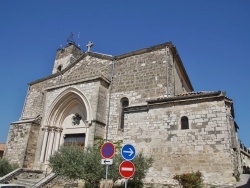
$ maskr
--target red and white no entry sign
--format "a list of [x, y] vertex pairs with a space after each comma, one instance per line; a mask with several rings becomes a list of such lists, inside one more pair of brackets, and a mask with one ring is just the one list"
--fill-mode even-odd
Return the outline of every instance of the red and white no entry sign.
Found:
[[125, 178], [129, 178], [133, 176], [135, 171], [135, 167], [133, 163], [130, 161], [124, 161], [120, 164], [119, 169], [119, 171], [122, 177], [123, 176]]

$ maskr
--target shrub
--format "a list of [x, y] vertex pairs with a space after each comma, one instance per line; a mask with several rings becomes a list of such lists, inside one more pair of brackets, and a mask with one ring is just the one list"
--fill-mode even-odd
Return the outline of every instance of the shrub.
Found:
[[235, 175], [235, 178], [238, 183], [240, 180], [240, 174], [236, 174], [238, 175]]
[[176, 180], [180, 183], [179, 184], [183, 186], [183, 188], [202, 188], [203, 184], [202, 173], [200, 171], [196, 171], [198, 172], [186, 173], [179, 175], [175, 175], [174, 178]]
[[0, 158], [0, 177], [4, 176], [5, 175], [18, 168], [18, 165], [16, 164], [11, 164], [8, 160], [4, 158]]

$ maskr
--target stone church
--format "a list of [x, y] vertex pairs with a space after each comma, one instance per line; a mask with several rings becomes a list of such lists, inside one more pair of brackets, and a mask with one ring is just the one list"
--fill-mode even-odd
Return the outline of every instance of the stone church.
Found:
[[195, 91], [175, 46], [170, 42], [155, 45], [115, 56], [90, 51], [91, 42], [88, 46], [88, 50], [84, 52], [72, 41], [68, 41], [67, 45], [57, 50], [52, 72], [50, 76], [38, 79], [29, 83], [29, 87], [20, 119], [11, 123], [4, 155], [13, 162], [17, 162], [23, 168], [46, 170], [49, 157], [63, 144], [68, 144], [75, 142], [82, 147], [92, 146], [96, 137], [105, 138], [106, 133], [109, 141], [123, 140], [123, 142], [133, 144], [138, 152], [143, 152], [144, 155], [153, 157], [154, 161], [153, 165], [149, 170], [144, 182], [153, 185], [166, 185], [174, 183], [173, 175], [200, 170], [203, 174], [205, 182], [212, 184], [229, 185], [235, 183], [235, 177], [240, 171], [239, 147], [237, 131], [238, 127], [234, 120], [234, 114], [233, 101], [220, 91]]

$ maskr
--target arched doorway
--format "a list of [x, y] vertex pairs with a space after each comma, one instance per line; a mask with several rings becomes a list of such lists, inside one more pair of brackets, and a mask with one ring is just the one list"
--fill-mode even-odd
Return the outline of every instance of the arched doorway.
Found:
[[75, 144], [83, 148], [87, 146], [88, 136], [88, 121], [91, 120], [91, 112], [89, 103], [86, 97], [79, 91], [73, 88], [69, 88], [61, 93], [54, 101], [50, 106], [50, 110], [46, 113], [46, 119], [43, 126], [44, 133], [41, 153], [40, 160], [41, 163], [48, 161], [50, 156], [56, 151], [58, 150], [59, 146], [63, 144], [68, 145]]

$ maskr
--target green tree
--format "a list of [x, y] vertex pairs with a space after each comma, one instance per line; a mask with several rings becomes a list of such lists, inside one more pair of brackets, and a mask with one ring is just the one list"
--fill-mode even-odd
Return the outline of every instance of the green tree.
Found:
[[84, 168], [83, 171], [82, 179], [83, 179], [88, 182], [88, 183], [94, 187], [98, 187], [101, 179], [105, 178], [105, 165], [102, 165], [101, 162], [101, 158], [100, 151], [98, 148], [94, 147], [92, 148], [87, 148], [85, 152], [84, 159], [85, 162], [83, 168]]
[[73, 146], [62, 146], [55, 154], [50, 157], [49, 161], [49, 165], [52, 169], [52, 171], [56, 173], [59, 176], [64, 177], [75, 180], [80, 179], [84, 179], [86, 182], [94, 187], [98, 187], [100, 180], [105, 177], [105, 172], [104, 165], [101, 165], [101, 161], [100, 150], [94, 147], [95, 148], [88, 148], [85, 150], [82, 149], [77, 146], [71, 145]]
[[8, 160], [4, 158], [0, 158], [0, 177], [1, 177], [5, 175], [18, 168], [18, 165], [17, 164], [13, 164], [8, 161]]
[[80, 149], [78, 148], [80, 147], [72, 146], [62, 146], [55, 154], [50, 157], [49, 164], [53, 171], [54, 172], [59, 176], [67, 177], [67, 178], [75, 180], [77, 179], [81, 179], [83, 175], [83, 173], [85, 162], [84, 158], [85, 156], [84, 150]]

